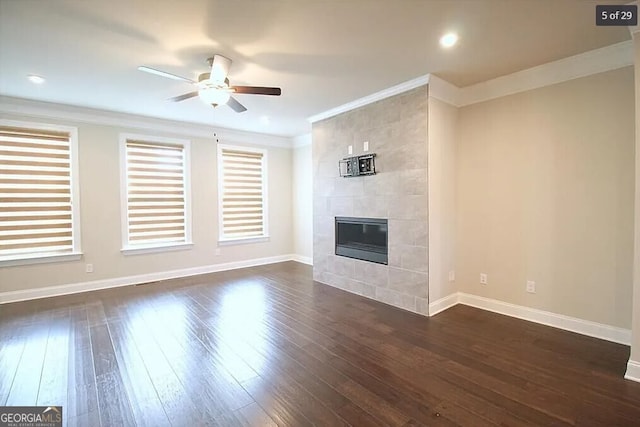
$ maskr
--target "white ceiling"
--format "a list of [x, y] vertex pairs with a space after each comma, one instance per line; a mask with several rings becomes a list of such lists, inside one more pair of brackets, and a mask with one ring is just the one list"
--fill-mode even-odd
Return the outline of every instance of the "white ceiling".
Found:
[[[310, 126], [305, 118], [430, 72], [461, 87], [558, 59], [630, 39], [627, 27], [595, 27], [595, 4], [620, 4], [619, 0], [186, 0], [0, 0], [0, 95], [18, 97], [112, 110], [241, 130], [291, 136], [309, 132]], [[214, 109], [195, 98], [179, 103], [166, 102], [167, 98], [194, 90], [190, 85], [137, 71], [138, 65], [145, 65], [194, 79], [207, 69], [206, 58], [217, 52], [234, 59], [229, 77], [232, 84], [281, 86], [282, 97], [236, 95], [249, 110], [239, 115], [225, 106]], [[459, 45], [449, 50], [442, 49], [437, 41], [444, 32], [454, 30], [460, 35]], [[46, 77], [46, 83], [38, 87], [25, 79], [29, 73]], [[262, 116], [269, 116], [269, 124], [263, 124]]]

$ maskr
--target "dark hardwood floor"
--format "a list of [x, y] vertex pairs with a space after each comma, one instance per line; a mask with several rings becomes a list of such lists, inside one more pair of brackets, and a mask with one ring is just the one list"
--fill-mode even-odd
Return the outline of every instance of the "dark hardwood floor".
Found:
[[63, 405], [64, 426], [198, 425], [253, 426], [276, 425], [378, 426], [449, 425], [640, 426], [640, 385], [623, 379], [629, 351], [627, 347], [459, 305], [429, 319], [311, 281], [311, 267], [292, 262], [278, 264], [135, 286], [0, 306], [0, 405]]

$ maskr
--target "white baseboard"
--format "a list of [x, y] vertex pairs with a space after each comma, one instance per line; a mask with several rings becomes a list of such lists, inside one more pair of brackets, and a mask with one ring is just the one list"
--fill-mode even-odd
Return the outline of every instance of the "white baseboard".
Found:
[[[594, 322], [541, 310], [465, 293], [458, 292], [429, 304], [429, 315], [432, 316], [458, 304], [462, 304], [501, 314], [585, 335], [625, 345], [630, 345], [631, 339], [631, 330]], [[640, 364], [635, 370], [626, 372], [636, 372], [635, 377], [640, 379]]]
[[292, 256], [292, 260], [295, 261], [305, 264], [309, 265], [313, 265], [313, 261], [312, 257], [303, 256], [298, 254], [293, 254]]
[[55, 286], [0, 293], [0, 304], [30, 300], [110, 288], [121, 287], [163, 280], [178, 278], [223, 271], [269, 264], [287, 261], [298, 261], [298, 255], [288, 254], [277, 256], [261, 258], [218, 264], [168, 271], [151, 273], [138, 275]]
[[629, 360], [627, 365], [627, 369], [624, 378], [630, 380], [638, 382], [640, 382], [640, 362]]
[[433, 316], [454, 306], [458, 303], [458, 294], [457, 292], [444, 297], [439, 299], [433, 302], [429, 303], [429, 316]]
[[630, 345], [631, 339], [631, 332], [630, 330], [594, 322], [567, 316], [532, 308], [508, 303], [483, 297], [464, 293], [458, 293], [459, 303], [510, 316], [546, 325], [621, 344]]

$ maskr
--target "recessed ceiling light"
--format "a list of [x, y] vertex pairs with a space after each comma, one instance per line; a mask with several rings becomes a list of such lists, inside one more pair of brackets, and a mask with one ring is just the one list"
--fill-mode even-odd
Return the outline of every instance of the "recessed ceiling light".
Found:
[[37, 75], [28, 75], [28, 80], [35, 84], [43, 84], [45, 81], [46, 80], [42, 77]]
[[447, 33], [440, 38], [440, 44], [442, 47], [449, 48], [453, 46], [457, 43], [458, 39], [458, 35], [454, 33]]

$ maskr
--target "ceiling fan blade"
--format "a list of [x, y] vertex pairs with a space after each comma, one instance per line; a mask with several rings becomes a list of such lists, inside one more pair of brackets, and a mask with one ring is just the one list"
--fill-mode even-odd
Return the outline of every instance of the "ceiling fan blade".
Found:
[[244, 86], [231, 86], [230, 89], [232, 89], [235, 93], [240, 94], [253, 94], [264, 95], [281, 96], [281, 88], [275, 87], [266, 87]]
[[193, 84], [197, 83], [193, 80], [166, 72], [152, 68], [144, 66], [140, 66], [139, 65], [138, 70], [152, 74], [176, 80], [183, 81]]
[[214, 55], [211, 62], [211, 67], [210, 78], [213, 82], [218, 83], [223, 83], [227, 77], [230, 67], [232, 63], [232, 60], [224, 56], [220, 55]]
[[238, 113], [241, 113], [247, 110], [247, 108], [237, 101], [234, 97], [230, 97], [227, 103], [228, 106]]
[[198, 95], [198, 91], [193, 91], [195, 92], [192, 92], [181, 95], [171, 98], [169, 98], [169, 101], [176, 102], [182, 101], [196, 96]]

